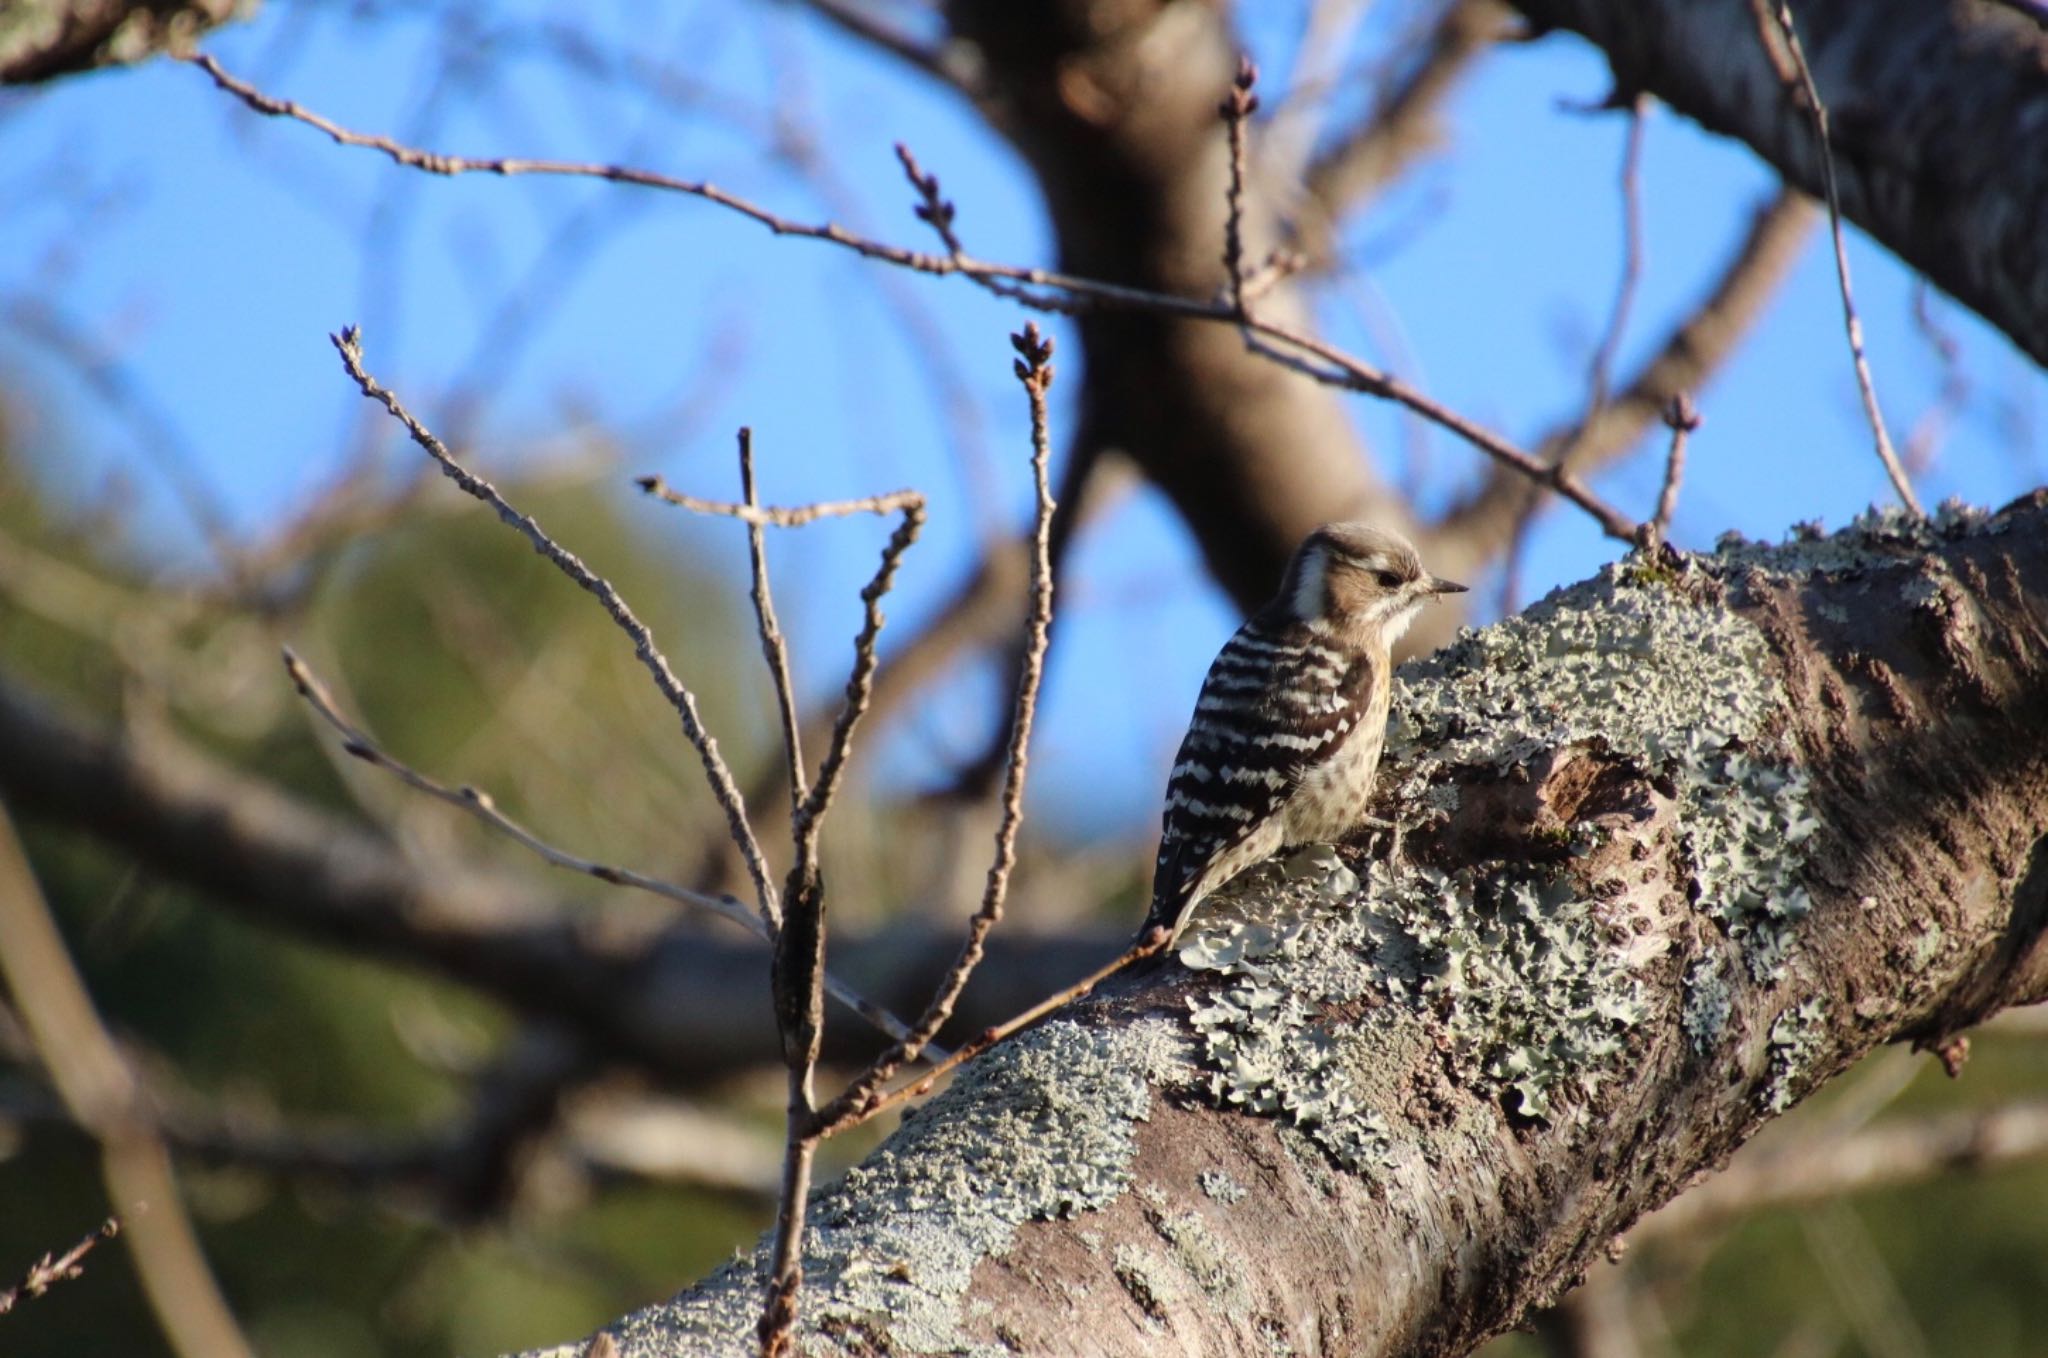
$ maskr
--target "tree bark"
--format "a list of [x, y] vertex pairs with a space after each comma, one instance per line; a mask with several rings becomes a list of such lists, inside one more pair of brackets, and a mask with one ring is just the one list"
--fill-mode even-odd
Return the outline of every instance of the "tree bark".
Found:
[[[812, 1206], [803, 1342], [815, 1352], [1461, 1354], [1556, 1299], [1620, 1231], [1724, 1161], [1753, 1131], [1881, 1042], [1937, 1045], [2002, 1008], [2048, 995], [2048, 491], [1992, 515], [1948, 513], [1932, 528], [1876, 515], [1833, 537], [1622, 563], [1403, 671], [1380, 806], [1412, 825], [1397, 866], [1308, 850], [1200, 916], [1182, 960], [1067, 1011], [987, 1054]], [[607, 1330], [626, 1358], [748, 1352], [760, 1288], [758, 1254]]]
[[[2048, 116], [2048, 30], [2015, 7], [1975, 0], [1935, 5], [1917, 0], [1799, 0], [1790, 7], [1823, 103], [1827, 107], [1843, 212], [1889, 250], [2005, 333], [2038, 363], [2048, 363], [2048, 158], [2040, 151]], [[1748, 144], [1789, 182], [1820, 196], [1820, 157], [1808, 113], [1782, 83], [1751, 5], [1687, 0], [1510, 0], [1536, 26], [1579, 33], [1606, 53], [1620, 92], [1647, 91], [1706, 128]]]
[[213, 26], [248, 16], [256, 7], [256, 0], [12, 0], [0, 10], [0, 84], [35, 83], [111, 65], [137, 62], [190, 42]]

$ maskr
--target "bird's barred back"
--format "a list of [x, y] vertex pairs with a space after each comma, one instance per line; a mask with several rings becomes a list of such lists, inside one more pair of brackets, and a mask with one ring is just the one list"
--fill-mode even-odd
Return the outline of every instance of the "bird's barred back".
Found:
[[1277, 841], [1248, 857], [1238, 852], [1255, 834], [1269, 839], [1278, 833], [1275, 819], [1309, 772], [1330, 759], [1369, 716], [1373, 685], [1372, 660], [1329, 642], [1304, 623], [1256, 617], [1235, 634], [1213, 661], [1169, 779], [1150, 923], [1176, 928], [1190, 903], [1278, 845]]

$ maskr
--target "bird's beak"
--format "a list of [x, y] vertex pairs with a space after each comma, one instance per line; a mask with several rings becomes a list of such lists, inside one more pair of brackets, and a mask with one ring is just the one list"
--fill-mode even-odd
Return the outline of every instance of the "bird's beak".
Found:
[[1435, 596], [1467, 592], [1468, 586], [1432, 576], [1425, 581], [1425, 589], [1428, 594]]

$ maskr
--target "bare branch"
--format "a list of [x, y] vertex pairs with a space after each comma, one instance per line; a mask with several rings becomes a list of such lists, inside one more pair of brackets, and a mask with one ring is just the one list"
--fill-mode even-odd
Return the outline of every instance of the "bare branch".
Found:
[[1244, 316], [1226, 304], [1176, 296], [1039, 269], [993, 263], [964, 255], [932, 255], [861, 237], [832, 222], [814, 226], [789, 220], [714, 186], [620, 166], [520, 158], [473, 159], [425, 151], [350, 130], [229, 76], [210, 56], [194, 58], [219, 86], [259, 113], [304, 121], [340, 144], [375, 149], [402, 165], [435, 174], [489, 173], [505, 176], [532, 174], [590, 177], [697, 196], [752, 219], [776, 233], [829, 243], [874, 260], [934, 276], [962, 276], [1025, 305], [1062, 315], [1093, 307], [1143, 310], [1170, 317], [1233, 324], [1264, 342], [1254, 352], [1319, 383], [1395, 402], [1455, 433], [1491, 457], [1587, 511], [1611, 539], [1632, 543], [1635, 524], [1603, 501], [1570, 472], [1544, 466], [1510, 441], [1421, 394], [1403, 382], [1305, 331], [1269, 320]]
[[841, 31], [906, 63], [919, 71], [972, 97], [980, 95], [979, 83], [973, 76], [971, 64], [958, 59], [945, 49], [929, 47], [887, 25], [854, 0], [803, 0], [804, 6]]
[[798, 809], [793, 826], [799, 867], [815, 860], [819, 829], [838, 787], [849, 753], [854, 732], [869, 709], [877, 666], [876, 645], [884, 619], [879, 605], [892, 586], [902, 558], [916, 539], [925, 518], [924, 501], [920, 495], [901, 504], [902, 519], [883, 548], [876, 572], [860, 593], [864, 608], [863, 622], [855, 640], [855, 657], [814, 788]]
[[[764, 524], [756, 517], [746, 520], [754, 611], [764, 656], [776, 695], [783, 732], [792, 816], [798, 815], [807, 792], [801, 733], [787, 647], [775, 612], [766, 559]], [[759, 509], [750, 427], [738, 432], [739, 457], [745, 508]]]
[[102, 1241], [114, 1238], [120, 1231], [118, 1219], [110, 1216], [100, 1227], [80, 1240], [62, 1255], [45, 1254], [30, 1266], [19, 1284], [0, 1293], [0, 1316], [12, 1312], [22, 1298], [39, 1298], [58, 1283], [82, 1277], [84, 1258]]
[[1032, 463], [1037, 506], [1033, 542], [1031, 607], [1027, 622], [1027, 646], [1015, 697], [1007, 766], [1001, 799], [1002, 812], [982, 902], [969, 924], [969, 933], [954, 964], [909, 1037], [880, 1056], [816, 1117], [820, 1134], [830, 1136], [872, 1116], [872, 1104], [888, 1081], [907, 1063], [916, 1059], [950, 1016], [982, 956], [987, 935], [1002, 916], [1009, 878], [1014, 865], [1031, 735], [1053, 607], [1049, 540], [1055, 507], [1049, 483], [1050, 438], [1046, 396], [1053, 379], [1052, 342], [1029, 324], [1011, 339], [1019, 355], [1014, 369], [1029, 399], [1032, 429]]
[[[1627, 101], [1629, 119], [1619, 176], [1622, 205], [1623, 267], [1605, 329], [1589, 363], [1586, 408], [1569, 437], [1550, 450], [1550, 460], [1559, 465], [1577, 466], [1579, 449], [1609, 404], [1611, 374], [1641, 277], [1643, 257], [1640, 170], [1645, 124], [1645, 97], [1639, 93]], [[1515, 519], [1502, 557], [1499, 610], [1504, 615], [1518, 611], [1522, 567], [1531, 529], [1542, 504], [1534, 497], [1525, 497], [1521, 513]]]
[[1653, 518], [1644, 527], [1643, 547], [1653, 548], [1667, 541], [1684, 467], [1688, 435], [1699, 427], [1701, 420], [1691, 401], [1682, 393], [1673, 398], [1665, 413], [1665, 422], [1672, 433], [1664, 475]]
[[1082, 978], [975, 1036], [914, 1080], [890, 1090], [872, 1095], [849, 1125], [857, 1125], [897, 1105], [926, 1094], [956, 1068], [1056, 1010], [1090, 995], [1097, 987], [1136, 962], [1159, 954], [1168, 942], [1162, 931], [1153, 929], [1114, 958]]
[[[1793, 16], [1786, 0], [1752, 0], [1761, 21], [1767, 3], [1784, 44], [1782, 57], [1789, 62], [1813, 126], [1828, 211], [1832, 244], [1849, 348], [1866, 419], [1872, 431], [1876, 453], [1902, 504], [1918, 517], [1925, 514], [1893, 446], [1879, 403], [1864, 348], [1860, 318], [1855, 306], [1841, 219], [1841, 208], [1828, 117], [1796, 30]], [[1766, 30], [1765, 47], [1777, 64], [1781, 53], [1769, 42]]]
[[1628, 103], [1629, 120], [1619, 179], [1623, 210], [1623, 269], [1607, 326], [1591, 362], [1589, 374], [1590, 392], [1586, 422], [1590, 423], [1608, 403], [1610, 374], [1624, 334], [1643, 270], [1643, 234], [1640, 175], [1646, 121], [1645, 95], [1637, 94]]
[[[988, 544], [978, 562], [960, 580], [948, 600], [931, 613], [922, 628], [878, 663], [870, 706], [870, 719], [881, 719], [923, 691], [957, 654], [969, 648], [1002, 644], [1006, 694], [1014, 691], [1023, 656], [1023, 597], [1033, 548], [1033, 533], [1028, 531]], [[1064, 511], [1055, 521], [1050, 547], [1055, 593], [1059, 591], [1066, 556], [1081, 527], [1104, 514], [1135, 482], [1135, 469], [1121, 456], [1091, 455], [1079, 441], [1070, 454], [1056, 498]], [[982, 751], [965, 763], [941, 797], [978, 799], [995, 794], [1009, 736], [1008, 706], [993, 717]], [[730, 863], [731, 843], [723, 834], [707, 837], [705, 860], [711, 870], [698, 880], [715, 882], [738, 868]], [[772, 767], [748, 792], [750, 803], [762, 803], [781, 794], [780, 779]], [[835, 719], [835, 711], [814, 711], [804, 725], [822, 739]]]
[[1225, 122], [1228, 136], [1229, 158], [1223, 261], [1226, 275], [1225, 296], [1229, 309], [1241, 316], [1246, 315], [1244, 249], [1242, 236], [1245, 183], [1247, 172], [1247, 123], [1260, 104], [1255, 89], [1258, 69], [1248, 56], [1242, 56], [1231, 88], [1217, 108]]
[[502, 521], [525, 537], [537, 552], [595, 598], [632, 641], [636, 655], [679, 717], [686, 737], [696, 749], [714, 795], [725, 814], [729, 830], [741, 850], [756, 891], [762, 923], [771, 937], [780, 925], [780, 904], [738, 787], [701, 718], [693, 695], [679, 680], [648, 629], [609, 582], [552, 539], [535, 520], [514, 508], [496, 488], [458, 463], [438, 438], [414, 417], [395, 396], [376, 382], [363, 365], [359, 332], [351, 326], [331, 338], [347, 370], [366, 397], [381, 404], [406, 427], [412, 438], [464, 492], [488, 504]]
[[846, 501], [829, 501], [790, 507], [739, 504], [698, 498], [673, 490], [658, 474], [637, 478], [636, 484], [644, 492], [692, 512], [734, 518], [744, 523], [787, 528], [801, 527], [823, 519], [869, 513], [884, 516], [924, 505], [922, 492], [908, 489]]
[[1933, 351], [1941, 374], [1941, 381], [1934, 401], [1913, 424], [1906, 437], [1902, 457], [1909, 475], [1923, 475], [1932, 467], [1947, 429], [1963, 410], [1971, 395], [1972, 381], [1962, 362], [1961, 346], [1935, 314], [1930, 283], [1923, 277], [1914, 280], [1912, 308], [1915, 328]]
[[[765, 939], [771, 938], [763, 921], [733, 896], [701, 892], [629, 869], [586, 859], [566, 852], [545, 841], [498, 809], [490, 794], [472, 785], [449, 786], [420, 772], [387, 754], [370, 735], [344, 717], [322, 683], [295, 653], [286, 648], [283, 661], [293, 685], [313, 710], [342, 736], [344, 752], [389, 773], [412, 788], [462, 810], [531, 851], [551, 865], [590, 876], [611, 885], [630, 887], [691, 907], [710, 911]], [[900, 1041], [910, 1030], [902, 1021], [835, 978], [826, 977], [827, 992], [883, 1032]]]

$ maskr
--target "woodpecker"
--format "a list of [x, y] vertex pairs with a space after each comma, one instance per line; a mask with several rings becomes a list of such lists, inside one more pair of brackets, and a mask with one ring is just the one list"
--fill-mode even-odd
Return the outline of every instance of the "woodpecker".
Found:
[[1137, 947], [1161, 953], [1178, 938], [1196, 904], [1244, 870], [1285, 847], [1339, 840], [1365, 818], [1383, 745], [1391, 690], [1393, 646], [1425, 601], [1467, 589], [1424, 571], [1413, 545], [1397, 533], [1356, 522], [1327, 524], [1310, 534], [1293, 556], [1279, 592], [1238, 630], [1212, 662], [1168, 781], [1151, 905]]

